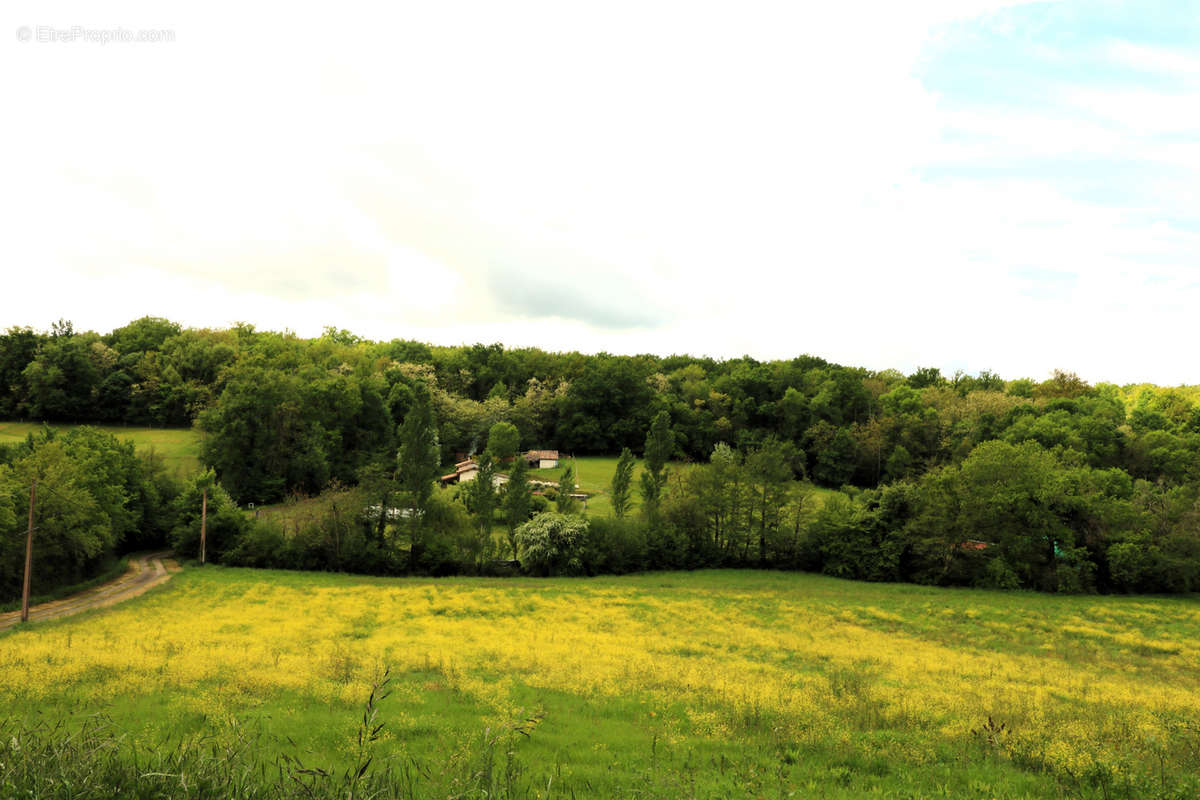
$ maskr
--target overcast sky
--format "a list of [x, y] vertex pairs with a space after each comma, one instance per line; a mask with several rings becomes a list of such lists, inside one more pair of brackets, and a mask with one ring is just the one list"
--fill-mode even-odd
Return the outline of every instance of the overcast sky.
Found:
[[[194, 326], [225, 326], [237, 320], [312, 336], [329, 324], [375, 339], [414, 338], [441, 344], [492, 342], [565, 350], [789, 357], [803, 352], [869, 368], [932, 366], [1041, 378], [1060, 366], [1093, 380], [1200, 383], [1196, 346], [1200, 275], [1200, 2], [1003, 3], [981, 0], [803, 3], [506, 2], [329, 4], [325, 12], [231, 4], [5, 2], [1, 51], [0, 324], [46, 328], [61, 316], [102, 333], [147, 313]], [[160, 41], [99, 41], [114, 29]]]

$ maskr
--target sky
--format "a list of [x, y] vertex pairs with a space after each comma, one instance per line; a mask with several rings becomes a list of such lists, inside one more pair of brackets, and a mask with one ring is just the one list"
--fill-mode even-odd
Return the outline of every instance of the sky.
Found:
[[238, 323], [314, 336], [330, 325], [373, 339], [416, 339], [441, 344], [492, 342], [557, 350], [787, 358], [804, 353], [871, 369], [930, 367], [1042, 379], [1060, 367], [1095, 382], [1200, 383], [1200, 361], [1194, 357], [1200, 285], [1200, 2], [996, 2], [985, 0], [806, 3], [539, 2], [339, 4], [305, 10], [297, 4], [10, 2], [0, 7], [0, 234], [0, 325], [46, 329], [59, 317], [103, 333], [147, 314], [202, 328]]

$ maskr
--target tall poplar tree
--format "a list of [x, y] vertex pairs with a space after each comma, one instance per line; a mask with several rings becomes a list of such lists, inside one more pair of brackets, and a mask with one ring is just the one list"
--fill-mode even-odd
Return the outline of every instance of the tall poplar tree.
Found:
[[641, 490], [647, 515], [653, 515], [657, 510], [659, 500], [667, 479], [667, 463], [673, 451], [673, 435], [670, 428], [670, 417], [666, 410], [660, 412], [654, 417], [646, 439], [643, 472], [641, 476]]
[[531, 490], [528, 481], [528, 465], [523, 457], [518, 456], [515, 460], [508, 481], [502, 503], [503, 514], [507, 528], [507, 536], [514, 561], [517, 557], [516, 532], [518, 527], [528, 521], [532, 502]]
[[477, 556], [481, 561], [490, 558], [494, 549], [491, 538], [492, 526], [498, 499], [495, 489], [496, 462], [490, 452], [486, 451], [476, 459], [480, 468], [474, 480], [467, 484], [466, 493], [470, 509], [476, 518], [477, 538]]
[[610, 489], [612, 507], [615, 516], [619, 519], [623, 519], [629, 508], [633, 474], [636, 464], [635, 458], [629, 448], [623, 448], [617, 463]]
[[566, 514], [575, 513], [579, 502], [571, 496], [576, 487], [576, 477], [573, 465], [568, 462], [560, 478], [557, 502], [557, 508], [560, 513]]
[[398, 483], [408, 499], [410, 510], [409, 520], [410, 542], [410, 570], [416, 570], [426, 543], [425, 516], [431, 502], [434, 484], [438, 474], [440, 448], [428, 393], [422, 388], [416, 392], [413, 404], [406, 416], [400, 432], [400, 446], [398, 456]]

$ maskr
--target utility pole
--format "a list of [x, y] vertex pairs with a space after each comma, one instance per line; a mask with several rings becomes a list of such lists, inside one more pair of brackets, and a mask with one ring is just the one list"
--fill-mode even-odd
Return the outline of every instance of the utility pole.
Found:
[[36, 493], [36, 479], [33, 479], [31, 486], [25, 561], [21, 618], [22, 622], [27, 622], [29, 617], [29, 599], [31, 583], [32, 549], [32, 538], [34, 522], [34, 509]]
[[200, 562], [202, 566], [205, 562], [206, 546], [206, 519], [207, 497], [207, 487], [202, 490], [202, 512], [200, 538]]

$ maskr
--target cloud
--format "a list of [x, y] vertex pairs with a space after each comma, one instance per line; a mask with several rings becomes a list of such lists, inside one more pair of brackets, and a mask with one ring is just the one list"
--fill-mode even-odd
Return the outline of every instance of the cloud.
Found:
[[[874, 368], [961, 364], [1035, 376], [1061, 365], [1095, 379], [1197, 380], [1169, 349], [1136, 345], [1138, 335], [1169, 342], [1189, 338], [1200, 251], [1193, 197], [1199, 165], [1196, 71], [1184, 12], [1150, 16], [1075, 3], [1035, 4], [935, 0], [902, 5], [753, 3], [738, 8], [618, 2], [591, 10], [555, 3], [350, 5], [337, 19], [266, 7], [223, 14], [126, 2], [113, 20], [89, 5], [55, 7], [62, 19], [177, 29], [176, 43], [136, 48], [5, 44], [0, 69], [30, 78], [6, 83], [0, 100], [23, 121], [2, 131], [0, 217], [5, 262], [22, 267], [0, 300], [4, 321], [42, 325], [66, 315], [83, 327], [112, 327], [148, 312], [206, 326], [240, 319], [314, 335], [327, 323], [379, 338], [500, 341], [548, 348], [783, 357], [805, 351]], [[39, 23], [39, 6], [13, 2], [1, 13], [15, 25]], [[1058, 273], [1078, 276], [1073, 282], [1037, 280]]]
[[1138, 70], [1165, 75], [1173, 81], [1195, 83], [1200, 82], [1200, 58], [1192, 51], [1172, 47], [1150, 46], [1122, 40], [1108, 42], [1105, 48], [1105, 56], [1114, 61]]
[[577, 272], [575, 280], [564, 280], [556, 275], [534, 276], [524, 272], [499, 269], [488, 276], [488, 289], [502, 311], [506, 314], [525, 319], [556, 318], [582, 322], [603, 330], [624, 329], [641, 329], [661, 327], [671, 322], [654, 305], [652, 299], [621, 293], [620, 286], [607, 286], [608, 280], [589, 277], [586, 271]]

